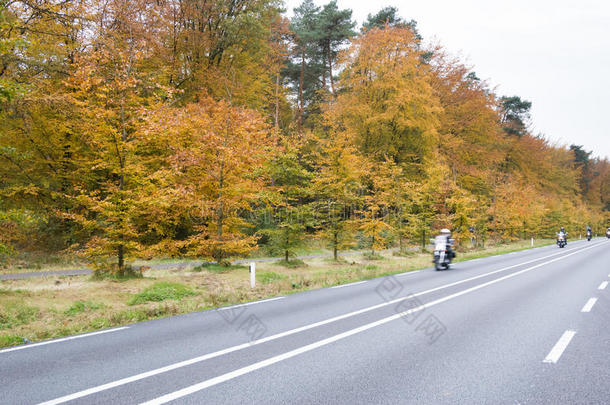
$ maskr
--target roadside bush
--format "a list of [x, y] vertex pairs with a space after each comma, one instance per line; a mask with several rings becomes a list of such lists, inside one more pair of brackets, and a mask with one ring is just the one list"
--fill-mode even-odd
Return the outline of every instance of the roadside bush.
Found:
[[213, 273], [224, 273], [228, 272], [232, 270], [248, 268], [242, 265], [224, 264], [208, 263], [204, 263], [197, 266], [192, 269], [193, 272], [197, 272], [206, 271]]
[[87, 311], [93, 311], [102, 308], [102, 304], [96, 303], [92, 301], [76, 301], [63, 313], [66, 315], [75, 315]]
[[367, 260], [385, 260], [385, 257], [379, 254], [375, 253], [374, 254], [369, 252], [370, 253], [367, 253], [363, 254], [363, 257]]
[[166, 300], [179, 300], [188, 296], [196, 295], [196, 293], [188, 287], [180, 283], [166, 282], [158, 282], [136, 294], [128, 301], [128, 305], [132, 305], [141, 304], [147, 302], [158, 302]]

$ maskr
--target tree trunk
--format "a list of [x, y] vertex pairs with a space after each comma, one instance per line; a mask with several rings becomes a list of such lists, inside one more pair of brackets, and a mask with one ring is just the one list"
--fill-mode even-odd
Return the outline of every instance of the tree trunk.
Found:
[[222, 237], [223, 229], [223, 222], [224, 218], [223, 203], [222, 199], [223, 197], [223, 163], [221, 163], [221, 169], [219, 179], [218, 205], [217, 212], [217, 235], [219, 238]]
[[124, 276], [124, 269], [125, 271], [124, 262], [124, 245], [120, 244], [117, 249], [118, 269], [118, 275], [119, 277]]
[[[122, 192], [125, 188], [125, 174], [124, 174], [126, 162], [126, 151], [117, 148], [117, 152], [119, 159], [120, 170], [119, 189], [121, 204], [123, 201], [123, 196]], [[117, 250], [118, 268], [118, 276], [124, 276], [124, 245], [120, 243]], [[125, 124], [126, 122], [124, 107], [124, 97], [121, 100], [121, 125], [122, 141], [125, 145], [127, 141], [127, 136]], [[119, 226], [121, 231], [119, 238], [122, 243], [124, 240], [124, 235], [123, 230], [125, 218], [123, 210], [124, 206], [121, 206], [119, 210], [120, 211]]]
[[332, 59], [331, 55], [330, 42], [328, 42], [327, 45], [327, 54], [329, 70], [329, 76], [331, 88], [331, 92], [334, 99], [335, 96], [335, 91], [333, 75], [332, 66]]
[[324, 90], [328, 89], [325, 87], [327, 86], [326, 81], [326, 72], [324, 71], [322, 71], [322, 86]]
[[279, 127], [279, 89], [280, 75], [279, 71], [276, 75], [275, 92], [275, 106], [274, 125], [277, 130]]
[[288, 262], [289, 260], [289, 251], [287, 250], [285, 250], [285, 261]]
[[333, 252], [334, 260], [337, 261], [338, 259], [338, 251], [337, 247], [338, 243], [338, 236], [336, 232], [334, 233], [333, 246]]
[[422, 251], [425, 251], [425, 247], [426, 243], [425, 244], [426, 238], [426, 233], [425, 229], [423, 229], [422, 234]]
[[298, 118], [297, 123], [298, 131], [301, 132], [303, 121], [304, 106], [303, 93], [304, 80], [305, 66], [305, 50], [302, 50], [302, 54], [301, 67], [299, 82], [299, 105]]

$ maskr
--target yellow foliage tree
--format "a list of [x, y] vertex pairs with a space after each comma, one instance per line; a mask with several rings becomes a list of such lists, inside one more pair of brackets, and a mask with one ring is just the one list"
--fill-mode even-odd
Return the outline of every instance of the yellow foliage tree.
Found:
[[203, 98], [199, 103], [187, 105], [183, 108], [165, 108], [152, 114], [145, 134], [157, 143], [165, 145], [170, 150], [158, 174], [169, 188], [163, 189], [163, 197], [180, 207], [176, 214], [189, 212], [194, 233], [183, 240], [166, 239], [158, 244], [162, 249], [170, 249], [178, 253], [213, 259], [220, 263], [232, 257], [245, 255], [255, 248], [257, 237], [244, 235], [244, 228], [248, 226], [243, 214], [249, 212], [264, 184], [262, 168], [271, 147], [271, 131], [260, 115], [252, 110], [232, 106], [224, 101], [217, 102], [209, 98]]
[[339, 124], [341, 128], [351, 135], [358, 148], [371, 159], [383, 160], [387, 157], [403, 165], [410, 174], [420, 174], [438, 141], [437, 135], [439, 104], [430, 82], [430, 73], [422, 61], [423, 54], [413, 31], [407, 27], [372, 28], [355, 40], [349, 48], [340, 55], [339, 61], [343, 67], [337, 100], [328, 111], [328, 119]]

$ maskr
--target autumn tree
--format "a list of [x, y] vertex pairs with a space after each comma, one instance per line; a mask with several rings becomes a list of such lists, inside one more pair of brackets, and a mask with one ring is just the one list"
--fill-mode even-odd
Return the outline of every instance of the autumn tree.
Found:
[[373, 159], [381, 160], [386, 157], [406, 166], [412, 175], [420, 173], [437, 142], [437, 113], [440, 107], [431, 87], [427, 68], [421, 65], [420, 60], [421, 53], [413, 32], [409, 28], [395, 27], [386, 29], [374, 28], [355, 40], [350, 48], [344, 52], [340, 60], [344, 68], [342, 75], [341, 90], [336, 102], [328, 113], [333, 121], [340, 122], [346, 133], [353, 134], [353, 139], [362, 153]]
[[409, 220], [404, 216], [405, 204], [409, 204], [405, 198], [408, 192], [408, 185], [400, 167], [390, 160], [378, 163], [378, 164], [367, 166], [362, 203], [362, 207], [356, 211], [359, 230], [365, 241], [365, 245], [371, 249], [371, 256], [374, 256], [376, 251], [387, 247], [390, 240], [397, 236], [399, 240], [399, 245], [402, 251], [402, 242], [404, 238], [404, 223]]
[[326, 241], [333, 252], [334, 259], [338, 260], [338, 251], [352, 246], [354, 231], [357, 225], [355, 213], [362, 207], [363, 199], [363, 182], [369, 166], [367, 160], [360, 154], [349, 140], [340, 136], [334, 136], [330, 138], [319, 140], [319, 153], [316, 163], [317, 174], [314, 180], [313, 187], [316, 197], [315, 209], [317, 213], [317, 222], [320, 229], [319, 235]]
[[94, 41], [90, 52], [80, 54], [75, 63], [75, 73], [66, 81], [69, 99], [78, 113], [78, 124], [71, 132], [88, 146], [85, 152], [76, 156], [89, 170], [75, 185], [79, 193], [69, 196], [74, 207], [62, 215], [68, 219], [76, 222], [92, 236], [82, 242], [85, 254], [106, 269], [108, 265], [103, 261], [114, 254], [116, 261], [115, 270], [121, 277], [126, 271], [126, 259], [137, 253], [140, 247], [134, 221], [138, 207], [136, 203], [147, 180], [137, 158], [139, 143], [135, 142], [140, 110], [156, 102], [157, 97], [167, 98], [171, 94], [159, 84], [149, 70], [148, 60], [156, 45], [155, 29], [157, 25], [157, 16], [145, 1], [113, 1], [95, 10]]
[[[406, 175], [406, 171], [392, 160], [387, 159], [373, 165], [369, 173], [369, 190], [365, 197], [365, 208], [368, 214], [364, 216], [364, 225], [367, 229], [365, 233], [376, 243], [375, 248], [384, 247], [386, 243], [393, 239], [398, 240], [399, 251], [404, 253], [407, 240], [417, 237], [416, 225], [417, 221], [413, 209], [418, 196], [416, 190], [417, 184]], [[366, 221], [371, 221], [367, 225]]]
[[295, 249], [302, 245], [307, 235], [306, 230], [313, 226], [313, 214], [311, 210], [312, 193], [311, 186], [313, 174], [309, 169], [300, 152], [299, 140], [292, 136], [283, 138], [279, 141], [274, 155], [268, 163], [268, 175], [269, 183], [266, 188], [265, 199], [271, 215], [262, 215], [269, 222], [266, 227], [258, 232], [267, 237], [269, 250], [273, 253], [280, 253], [286, 262], [295, 255]]
[[253, 205], [259, 198], [264, 185], [263, 168], [270, 146], [271, 136], [269, 128], [260, 115], [251, 110], [233, 106], [224, 101], [217, 102], [209, 98], [203, 98], [198, 104], [189, 104], [180, 109], [165, 108], [151, 116], [151, 121], [146, 130], [147, 136], [165, 144], [171, 152], [166, 159], [167, 169], [161, 166], [157, 175], [172, 188], [164, 191], [164, 195], [181, 208], [175, 213], [189, 212], [194, 232], [180, 240], [172, 238], [158, 242], [159, 246], [186, 255], [213, 259], [220, 263], [226, 263], [229, 258], [245, 255], [256, 247], [257, 238], [244, 232], [248, 225], [245, 214], [253, 209]]
[[430, 63], [433, 74], [431, 78], [432, 86], [442, 108], [438, 115], [439, 123], [439, 149], [451, 171], [449, 175], [458, 186], [474, 194], [487, 198], [492, 197], [497, 171], [505, 155], [503, 133], [498, 123], [495, 108], [495, 101], [486, 83], [480, 81], [469, 68], [456, 59], [449, 56], [441, 49], [437, 49]]
[[83, 48], [89, 12], [86, 2], [40, 2], [16, 1], [0, 3], [0, 120], [3, 124], [0, 133], [0, 175], [3, 179], [0, 189], [0, 208], [24, 216], [24, 221], [14, 221], [20, 223], [37, 224], [37, 233], [26, 233], [31, 246], [38, 249], [42, 246], [51, 251], [64, 249], [83, 235], [60, 215], [71, 207], [66, 195], [73, 192], [73, 184], [77, 176], [71, 153], [83, 147], [83, 142], [70, 135], [70, 128], [75, 125], [76, 109], [64, 92], [64, 81], [74, 70], [75, 55]]

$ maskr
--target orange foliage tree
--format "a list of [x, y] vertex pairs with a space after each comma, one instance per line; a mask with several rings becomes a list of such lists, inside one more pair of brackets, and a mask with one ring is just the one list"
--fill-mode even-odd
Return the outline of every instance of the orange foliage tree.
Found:
[[[268, 156], [271, 145], [271, 130], [259, 114], [251, 110], [233, 106], [226, 102], [203, 98], [199, 103], [189, 104], [182, 108], [164, 108], [151, 114], [145, 133], [150, 141], [168, 148], [162, 164], [155, 175], [166, 186], [159, 190], [153, 190], [152, 196], [170, 200], [174, 215], [189, 213], [193, 234], [177, 241], [173, 235], [157, 242], [157, 248], [174, 253], [213, 259], [221, 263], [234, 256], [243, 256], [255, 248], [257, 237], [246, 236], [243, 231], [248, 225], [244, 215], [253, 209], [253, 204], [257, 201], [264, 184], [263, 165]], [[174, 217], [174, 221], [179, 222], [180, 218]], [[156, 165], [154, 156], [152, 166]], [[154, 221], [164, 219], [150, 218]]]

